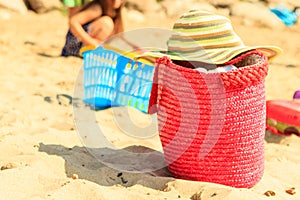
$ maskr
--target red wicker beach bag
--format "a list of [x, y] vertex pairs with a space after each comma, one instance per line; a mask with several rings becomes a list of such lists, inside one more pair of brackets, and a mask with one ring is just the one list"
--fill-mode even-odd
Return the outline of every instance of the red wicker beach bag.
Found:
[[224, 64], [241, 66], [237, 69], [225, 72], [205, 73], [176, 64], [168, 56], [157, 58], [149, 107], [149, 113], [157, 113], [159, 133], [168, 167], [171, 173], [178, 178], [192, 180], [218, 183], [239, 188], [249, 188], [255, 185], [263, 177], [264, 167], [264, 141], [266, 114], [265, 85], [264, 81], [268, 71], [268, 58], [258, 50], [253, 50], [240, 55]]

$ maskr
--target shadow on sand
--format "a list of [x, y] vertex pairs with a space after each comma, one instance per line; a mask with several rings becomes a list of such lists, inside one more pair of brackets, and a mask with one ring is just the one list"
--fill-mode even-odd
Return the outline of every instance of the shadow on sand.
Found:
[[265, 141], [269, 143], [273, 143], [280, 144], [282, 140], [283, 140], [288, 137], [290, 136], [277, 135], [272, 133], [273, 132], [267, 131], [265, 133]]
[[138, 184], [157, 190], [163, 190], [168, 182], [174, 180], [167, 169], [165, 161], [161, 152], [142, 146], [130, 146], [123, 149], [117, 149], [101, 148], [95, 149], [83, 147], [75, 146], [72, 148], [65, 147], [61, 145], [51, 145], [40, 143], [39, 147], [39, 151], [44, 152], [50, 155], [54, 155], [62, 157], [65, 161], [65, 170], [68, 177], [72, 177], [73, 174], [78, 174], [79, 178], [88, 180], [103, 186], [112, 186], [117, 184], [128, 187]]

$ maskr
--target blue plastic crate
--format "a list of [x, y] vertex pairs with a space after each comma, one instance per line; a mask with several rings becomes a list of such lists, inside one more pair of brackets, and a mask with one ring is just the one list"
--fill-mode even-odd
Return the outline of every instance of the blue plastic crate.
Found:
[[113, 106], [128, 106], [133, 107], [141, 111], [147, 113], [150, 95], [152, 87], [152, 79], [155, 65], [134, 60], [131, 58], [124, 56], [117, 52], [100, 47], [96, 49], [83, 53], [84, 83], [84, 96], [83, 98], [84, 102], [90, 105], [101, 108], [105, 108]]

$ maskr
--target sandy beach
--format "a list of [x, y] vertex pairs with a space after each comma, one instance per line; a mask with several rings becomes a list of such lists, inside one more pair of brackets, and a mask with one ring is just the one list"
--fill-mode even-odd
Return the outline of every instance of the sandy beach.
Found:
[[[135, 173], [122, 171], [99, 162], [90, 148], [84, 146], [93, 142], [85, 140], [79, 132], [78, 117], [82, 119], [82, 115], [76, 115], [76, 110], [65, 96], [73, 96], [81, 69], [83, 60], [77, 57], [59, 57], [68, 26], [68, 18], [59, 11], [54, 11], [42, 14], [31, 12], [21, 14], [1, 8], [0, 13], [1, 32], [0, 37], [0, 95], [0, 199], [7, 200], [70, 199], [102, 199], [106, 200], [125, 199], [141, 200], [168, 199], [270, 199], [300, 199], [300, 138], [296, 136], [282, 137], [273, 135], [267, 132], [265, 142], [265, 171], [262, 179], [257, 185], [250, 189], [239, 189], [217, 184], [176, 179], [171, 176], [166, 167], [155, 171], [145, 170], [141, 173]], [[266, 80], [267, 99], [282, 99], [291, 100], [295, 90], [300, 89], [300, 25], [282, 30], [274, 30], [265, 27], [247, 26], [238, 18], [232, 19], [236, 31], [247, 45], [258, 45], [270, 44], [280, 46], [284, 52], [275, 60], [270, 63], [269, 73]], [[151, 160], [145, 162], [137, 157], [128, 157], [117, 152], [125, 147], [128, 151], [141, 152], [156, 151], [159, 159], [162, 147], [157, 134], [142, 140], [131, 137], [120, 128], [126, 126], [128, 118], [122, 114], [122, 108], [114, 108], [93, 112], [92, 118], [94, 125], [98, 124], [107, 139], [116, 149], [102, 149], [104, 155], [112, 156], [105, 159], [109, 163], [114, 159], [124, 163], [138, 163], [140, 168], [146, 169], [151, 164]], [[126, 30], [144, 27], [152, 27], [171, 28], [174, 20], [168, 19], [162, 23], [158, 20], [152, 19], [143, 24], [127, 19], [125, 23]], [[131, 120], [137, 126], [146, 126], [151, 120], [148, 116], [130, 108], [129, 112]], [[268, 197], [264, 194], [268, 191], [273, 191], [276, 195]], [[285, 191], [295, 187], [294, 194], [289, 194]], [[78, 104], [82, 104], [81, 99], [75, 99]], [[116, 116], [120, 124], [116, 124]], [[152, 167], [157, 167], [155, 162]]]

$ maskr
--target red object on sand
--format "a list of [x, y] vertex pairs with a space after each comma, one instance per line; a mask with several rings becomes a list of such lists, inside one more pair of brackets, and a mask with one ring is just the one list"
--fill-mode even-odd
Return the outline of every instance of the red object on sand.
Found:
[[250, 188], [260, 181], [264, 171], [264, 142], [266, 111], [265, 88], [264, 82], [268, 69], [268, 62], [266, 57], [258, 51], [251, 51], [233, 60], [229, 64], [237, 63], [254, 53], [262, 57], [258, 63], [227, 72], [215, 73], [204, 73], [174, 64], [168, 57], [159, 58], [156, 62], [155, 72], [149, 106], [149, 113], [157, 112], [159, 133], [168, 167], [171, 173], [178, 178], [191, 180], [217, 183], [240, 188]]
[[300, 126], [300, 102], [295, 101], [281, 100], [271, 100], [267, 101], [267, 118], [269, 118], [274, 119], [283, 123], [292, 125], [296, 126]]
[[296, 100], [268, 100], [266, 104], [267, 118], [267, 129], [276, 134], [283, 135], [290, 135], [293, 133], [299, 136], [300, 134], [299, 130], [300, 128], [300, 102]]

